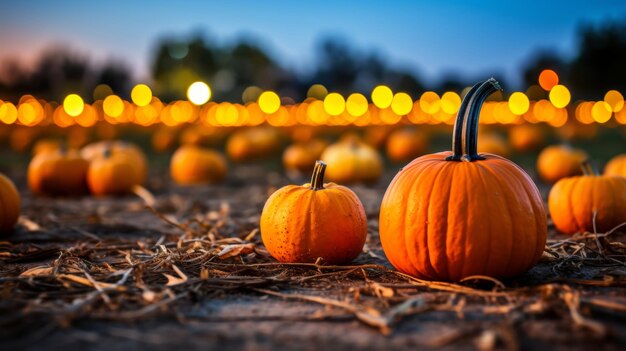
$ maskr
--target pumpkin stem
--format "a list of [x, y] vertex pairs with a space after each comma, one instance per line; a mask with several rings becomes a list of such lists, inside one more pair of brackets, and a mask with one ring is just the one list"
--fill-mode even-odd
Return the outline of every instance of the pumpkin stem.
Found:
[[581, 167], [584, 175], [587, 176], [593, 176], [597, 175], [597, 174], [591, 164], [589, 159], [586, 159], [581, 162]]
[[482, 160], [485, 158], [477, 154], [477, 145], [478, 127], [481, 108], [484, 102], [488, 96], [497, 91], [502, 89], [499, 84], [494, 78], [491, 78], [480, 84], [475, 93], [470, 99], [468, 103], [468, 110], [464, 125], [462, 137], [465, 151], [464, 160], [469, 162], [477, 160]]
[[323, 183], [325, 170], [327, 166], [323, 161], [319, 160], [315, 163], [314, 169], [312, 174], [310, 190], [320, 190], [324, 189]]
[[459, 109], [454, 126], [453, 131], [452, 148], [453, 154], [445, 159], [448, 161], [461, 161], [463, 154], [463, 148], [462, 139], [464, 122], [466, 118], [468, 112], [467, 107], [471, 98], [476, 92], [480, 85], [480, 83], [477, 83], [471, 88], [465, 96]]

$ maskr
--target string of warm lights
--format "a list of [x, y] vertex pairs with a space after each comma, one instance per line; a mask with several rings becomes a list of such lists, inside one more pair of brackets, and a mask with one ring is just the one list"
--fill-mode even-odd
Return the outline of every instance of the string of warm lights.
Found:
[[[329, 92], [323, 85], [315, 84], [307, 91], [307, 99], [300, 103], [284, 104], [277, 93], [254, 87], [246, 88], [242, 96], [243, 104], [211, 101], [211, 89], [205, 82], [194, 82], [187, 90], [187, 100], [164, 103], [152, 93], [150, 87], [144, 84], [138, 84], [131, 90], [131, 101], [126, 101], [112, 92], [108, 87], [98, 86], [93, 96], [104, 96], [89, 105], [78, 94], [68, 94], [61, 105], [26, 95], [16, 104], [0, 101], [0, 122], [9, 125], [13, 124], [31, 126], [54, 124], [61, 127], [76, 125], [89, 128], [102, 120], [114, 125], [130, 123], [146, 126], [160, 123], [167, 126], [175, 126], [187, 123], [202, 123], [216, 127], [253, 126], [267, 123], [273, 126], [315, 125], [391, 125], [401, 123], [424, 124], [453, 124], [463, 96], [467, 89], [460, 93], [448, 91], [440, 96], [434, 91], [426, 91], [415, 101], [405, 92], [395, 93], [385, 85], [376, 86], [371, 93], [371, 103], [362, 93], [352, 93], [347, 98], [336, 92]], [[613, 117], [618, 124], [626, 124], [626, 112], [623, 95], [615, 90], [609, 90], [602, 101], [578, 101], [572, 104], [570, 91], [565, 85], [559, 84], [558, 74], [551, 70], [543, 70], [539, 76], [537, 86], [532, 86], [525, 92], [513, 92], [505, 102], [502, 96], [484, 104], [480, 121], [485, 124], [512, 124], [545, 122], [554, 127], [562, 127], [572, 118], [583, 124], [606, 123]]]

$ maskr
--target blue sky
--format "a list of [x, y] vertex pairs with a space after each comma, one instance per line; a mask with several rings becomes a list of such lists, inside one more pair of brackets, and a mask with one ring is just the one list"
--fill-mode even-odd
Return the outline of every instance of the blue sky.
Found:
[[219, 42], [229, 42], [242, 36], [253, 38], [269, 49], [272, 56], [285, 65], [305, 72], [314, 61], [315, 46], [323, 36], [338, 35], [359, 49], [376, 51], [392, 64], [408, 68], [427, 81], [435, 81], [447, 73], [456, 73], [471, 78], [499, 71], [514, 84], [520, 80], [519, 69], [536, 51], [549, 48], [567, 57], [573, 54], [577, 29], [581, 23], [598, 23], [609, 18], [626, 18], [626, 1], [482, 1], [351, 1], [245, 1], [235, 0], [213, 1], [182, 1], [178, 3], [167, 1], [80, 1], [70, 0], [53, 2], [23, 0], [0, 4], [0, 60], [14, 56], [26, 63], [32, 62], [43, 49], [53, 44], [64, 44], [98, 62], [108, 59], [118, 59], [134, 69], [135, 78], [141, 80], [146, 77], [151, 53], [158, 38], [164, 36], [182, 36], [199, 32]]

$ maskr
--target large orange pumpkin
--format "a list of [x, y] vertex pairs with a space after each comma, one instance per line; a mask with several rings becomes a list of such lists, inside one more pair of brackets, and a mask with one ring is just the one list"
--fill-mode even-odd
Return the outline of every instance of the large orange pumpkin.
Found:
[[136, 183], [137, 176], [131, 176], [137, 171], [134, 162], [135, 160], [126, 153], [112, 153], [111, 150], [106, 150], [103, 154], [94, 158], [90, 163], [87, 174], [87, 183], [92, 194], [97, 196], [120, 195], [131, 193], [133, 187]]
[[594, 216], [595, 218], [595, 231], [600, 232], [605, 232], [626, 221], [626, 178], [619, 176], [601, 176], [594, 173], [586, 160], [583, 164], [584, 175], [564, 178], [555, 183], [549, 194], [548, 203], [552, 220], [556, 228], [561, 232], [568, 234], [587, 231], [594, 232]]
[[432, 280], [455, 281], [474, 275], [485, 275], [499, 278], [514, 276], [525, 272], [537, 262], [541, 256], [546, 242], [547, 220], [544, 205], [538, 189], [527, 174], [518, 166], [505, 158], [492, 154], [477, 154], [477, 131], [480, 109], [487, 96], [499, 89], [498, 83], [492, 78], [473, 87], [465, 97], [459, 110], [454, 128], [453, 152], [442, 152], [423, 156], [412, 161], [397, 174], [385, 192], [380, 211], [380, 237], [386, 256], [399, 271], [418, 277]]
[[326, 165], [319, 160], [315, 166], [311, 182], [301, 186], [289, 185], [278, 190], [269, 197], [262, 211], [260, 226], [263, 243], [272, 256], [282, 262], [314, 262], [321, 257], [326, 263], [335, 264], [346, 263], [357, 257], [362, 250], [367, 235], [367, 220], [364, 209], [356, 194], [346, 187], [332, 183], [323, 184], [323, 179]]
[[12, 181], [1, 173], [0, 176], [0, 235], [11, 233], [17, 221], [20, 213], [20, 196]]
[[284, 168], [289, 171], [296, 171], [302, 173], [310, 173], [313, 169], [314, 164], [315, 166], [315, 161], [319, 159], [327, 144], [325, 141], [318, 139], [309, 140], [311, 141], [292, 144], [284, 150], [282, 159]]
[[537, 162], [537, 170], [540, 177], [546, 182], [553, 183], [562, 178], [569, 177], [582, 174], [582, 170], [581, 166], [583, 161], [587, 158], [587, 154], [584, 151], [572, 148], [567, 145], [553, 145], [545, 148], [539, 155]]
[[426, 134], [417, 129], [403, 128], [391, 133], [387, 139], [386, 148], [387, 154], [390, 160], [394, 162], [405, 162], [424, 154], [427, 150], [428, 142]]
[[28, 183], [30, 188], [34, 193], [39, 195], [62, 196], [77, 196], [87, 193], [87, 187], [86, 178], [89, 162], [81, 157], [79, 153], [73, 150], [66, 151], [61, 149], [53, 152], [36, 155], [31, 161], [28, 168]]
[[139, 185], [143, 184], [148, 174], [148, 163], [146, 157], [141, 149], [137, 146], [131, 143], [124, 141], [117, 140], [115, 141], [102, 141], [89, 144], [82, 148], [80, 152], [81, 156], [89, 161], [102, 156], [105, 152], [109, 152], [113, 155], [122, 154], [131, 159], [135, 169], [130, 175], [133, 179], [133, 183]]
[[224, 157], [216, 151], [199, 147], [194, 145], [183, 145], [173, 154], [170, 165], [170, 171], [172, 178], [176, 183], [185, 185], [204, 184], [212, 184], [220, 182], [225, 178], [227, 171], [227, 166]]
[[626, 177], [626, 154], [622, 154], [614, 157], [606, 164], [604, 171], [604, 175], [615, 175], [619, 176]]
[[378, 180], [383, 170], [383, 164], [382, 159], [376, 149], [364, 143], [357, 139], [350, 137], [340, 141], [327, 147], [322, 154], [321, 158], [328, 166], [327, 177], [330, 181], [344, 183], [355, 183], [359, 182], [368, 183], [372, 183]]

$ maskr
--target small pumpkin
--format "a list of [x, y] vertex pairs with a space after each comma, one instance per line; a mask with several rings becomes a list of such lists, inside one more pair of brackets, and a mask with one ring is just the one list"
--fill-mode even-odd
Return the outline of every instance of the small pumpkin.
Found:
[[228, 140], [226, 146], [226, 151], [230, 159], [236, 162], [242, 162], [262, 159], [272, 155], [280, 148], [280, 135], [274, 128], [268, 127], [259, 127], [235, 132], [231, 136]]
[[514, 149], [520, 152], [530, 152], [538, 149], [543, 146], [546, 138], [546, 134], [540, 126], [535, 124], [526, 123], [513, 126], [509, 131], [509, 137], [510, 143]]
[[326, 263], [339, 264], [348, 262], [359, 256], [365, 242], [367, 231], [367, 220], [363, 206], [356, 194], [346, 187], [332, 183], [323, 184], [326, 164], [318, 160], [315, 165], [311, 182], [303, 185], [288, 185], [276, 191], [268, 199], [261, 214], [260, 229], [263, 242], [272, 257], [282, 262], [315, 262], [320, 256]]
[[417, 129], [406, 128], [402, 128], [391, 133], [387, 139], [386, 148], [387, 155], [392, 162], [406, 162], [424, 154], [427, 151], [428, 141], [425, 133]]
[[207, 184], [212, 184], [220, 182], [226, 177], [227, 171], [227, 166], [224, 157], [216, 151], [193, 145], [182, 145], [173, 155], [170, 164], [170, 171], [172, 179], [177, 183], [184, 185]]
[[583, 150], [575, 149], [567, 145], [553, 145], [544, 148], [538, 157], [537, 164], [537, 170], [540, 177], [546, 182], [553, 183], [562, 178], [569, 177], [582, 174], [582, 170], [581, 166], [583, 161], [587, 158], [587, 154]]
[[553, 223], [558, 231], [567, 234], [573, 234], [579, 232], [606, 232], [620, 224], [626, 222], [626, 178], [618, 176], [606, 176], [596, 175], [586, 160], [582, 167], [584, 171], [584, 175], [564, 178], [555, 183], [549, 194], [548, 204]]
[[118, 152], [113, 154], [110, 149], [106, 149], [102, 155], [97, 156], [90, 162], [87, 174], [87, 183], [90, 191], [93, 195], [98, 196], [121, 195], [130, 193], [134, 185], [136, 185], [135, 177], [129, 176], [136, 172], [136, 167], [134, 163], [134, 159], [127, 154]]
[[328, 166], [327, 177], [330, 181], [344, 183], [356, 183], [360, 182], [367, 183], [372, 183], [377, 181], [381, 175], [383, 170], [383, 164], [382, 159], [376, 149], [355, 138], [347, 138], [327, 147], [322, 154], [321, 158]]
[[163, 152], [171, 150], [174, 146], [176, 142], [176, 134], [170, 127], [164, 127], [166, 128], [161, 128], [157, 130], [152, 134], [151, 141], [152, 149], [157, 152]]
[[525, 272], [537, 262], [541, 256], [546, 242], [547, 230], [546, 210], [539, 191], [528, 175], [516, 164], [502, 157], [492, 154], [477, 154], [477, 137], [480, 109], [487, 96], [501, 88], [493, 78], [473, 86], [464, 98], [457, 116], [453, 133], [452, 152], [443, 152], [422, 156], [412, 161], [397, 174], [386, 191], [381, 205], [379, 226], [381, 242], [386, 256], [399, 271], [424, 279], [448, 281], [458, 281], [473, 275], [484, 275], [498, 278], [514, 276]]
[[619, 176], [626, 177], [626, 154], [621, 154], [612, 158], [606, 165], [604, 171], [604, 175], [615, 175]]
[[12, 231], [18, 219], [20, 212], [20, 196], [15, 186], [11, 180], [4, 175], [0, 173], [0, 235], [8, 234]]
[[311, 141], [293, 144], [287, 147], [283, 153], [282, 159], [284, 168], [289, 171], [294, 171], [302, 173], [310, 173], [313, 169], [315, 161], [319, 159], [327, 144], [326, 142], [318, 139], [312, 139]]
[[146, 157], [141, 149], [137, 146], [131, 143], [124, 141], [117, 140], [113, 141], [102, 141], [89, 144], [82, 148], [80, 152], [81, 156], [89, 161], [102, 156], [107, 150], [113, 155], [122, 154], [131, 159], [135, 169], [130, 175], [133, 179], [133, 183], [137, 185], [141, 185], [144, 183], [148, 173], [148, 163]]
[[38, 154], [31, 161], [28, 168], [28, 185], [32, 192], [38, 195], [61, 196], [79, 196], [87, 193], [87, 188], [86, 177], [89, 166], [89, 162], [80, 156], [78, 152], [74, 150], [65, 151], [61, 149], [53, 152]]

